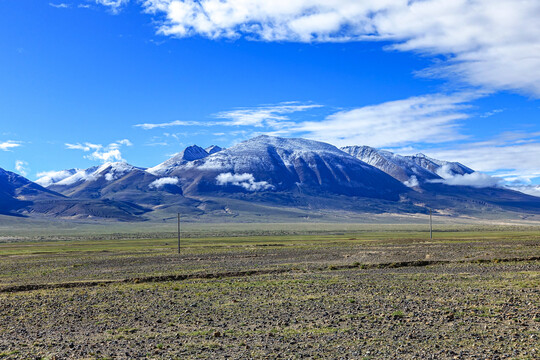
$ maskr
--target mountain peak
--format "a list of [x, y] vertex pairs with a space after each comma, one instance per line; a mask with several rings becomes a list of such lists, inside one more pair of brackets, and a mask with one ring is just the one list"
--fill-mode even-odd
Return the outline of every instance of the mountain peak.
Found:
[[208, 156], [208, 152], [204, 149], [196, 145], [191, 145], [184, 149], [179, 155], [181, 154], [181, 156], [182, 160], [191, 161], [200, 159], [205, 157]]
[[181, 152], [176, 154], [176, 155], [162, 163], [154, 167], [147, 169], [148, 172], [154, 175], [165, 175], [172, 171], [176, 167], [192, 161], [202, 159], [208, 156], [209, 154], [206, 150], [196, 145], [192, 145], [187, 147]]
[[223, 150], [224, 149], [216, 145], [211, 145], [205, 149], [206, 152], [211, 155], [218, 152]]

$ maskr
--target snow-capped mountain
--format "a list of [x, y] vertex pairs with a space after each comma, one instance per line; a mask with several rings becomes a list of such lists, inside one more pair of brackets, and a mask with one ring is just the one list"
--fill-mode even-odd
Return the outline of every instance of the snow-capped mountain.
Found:
[[106, 163], [98, 167], [92, 167], [88, 169], [75, 171], [72, 175], [58, 181], [48, 186], [48, 188], [70, 197], [86, 199], [93, 199], [100, 198], [134, 202], [141, 204], [155, 204], [162, 200], [163, 196], [168, 194], [181, 195], [182, 191], [176, 178], [166, 177], [159, 177], [147, 171], [143, 168], [133, 166], [124, 162], [115, 162], [113, 163]]
[[195, 161], [179, 162], [176, 157], [166, 163], [170, 166], [160, 168], [162, 173], [180, 178], [185, 193], [226, 192], [290, 191], [320, 195], [326, 193], [351, 195], [398, 200], [400, 193], [407, 190], [403, 185], [383, 172], [347, 154], [330, 144], [304, 139], [289, 139], [262, 135]]
[[398, 180], [413, 186], [419, 181], [422, 182], [430, 181], [458, 175], [470, 174], [475, 171], [459, 163], [438, 160], [430, 158], [422, 154], [418, 154], [410, 156], [402, 156], [385, 150], [381, 150], [366, 146], [347, 146], [340, 149], [345, 152], [383, 171]]

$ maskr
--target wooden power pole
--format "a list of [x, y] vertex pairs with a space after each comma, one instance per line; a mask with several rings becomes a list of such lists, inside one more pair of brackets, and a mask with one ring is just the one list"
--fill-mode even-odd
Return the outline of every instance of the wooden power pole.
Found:
[[177, 225], [178, 237], [178, 254], [180, 254], [180, 238], [181, 240], [180, 235], [180, 213], [178, 213], [178, 221]]
[[432, 215], [432, 210], [431, 208], [429, 212], [430, 218], [430, 240], [434, 239], [433, 238], [433, 232]]

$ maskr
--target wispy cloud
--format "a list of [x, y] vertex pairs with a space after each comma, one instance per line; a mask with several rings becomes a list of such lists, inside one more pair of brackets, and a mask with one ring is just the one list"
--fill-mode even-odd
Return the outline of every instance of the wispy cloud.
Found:
[[17, 172], [23, 176], [27, 176], [28, 172], [28, 163], [25, 161], [20, 160], [16, 160], [15, 164], [15, 168]]
[[322, 107], [322, 105], [314, 104], [302, 104], [295, 102], [286, 102], [273, 105], [267, 105], [250, 108], [243, 108], [230, 111], [221, 112], [214, 115], [217, 118], [229, 120], [226, 125], [248, 126], [263, 127], [280, 128], [289, 124], [290, 118], [286, 115], [294, 113]]
[[481, 118], [487, 118], [499, 113], [503, 112], [505, 110], [503, 109], [493, 109], [495, 110], [488, 111], [480, 115]]
[[265, 105], [248, 108], [241, 108], [229, 111], [224, 111], [213, 115], [214, 118], [222, 120], [214, 121], [188, 121], [178, 120], [162, 123], [141, 123], [133, 126], [147, 130], [159, 128], [165, 128], [177, 126], [203, 126], [207, 127], [214, 126], [251, 126], [260, 127], [265, 126], [275, 128], [280, 128], [290, 124], [288, 114], [299, 112], [321, 107], [323, 105], [311, 104], [303, 104], [296, 102], [284, 102], [279, 104], [269, 105]]
[[71, 5], [66, 3], [53, 3], [49, 2], [49, 5], [56, 8], [67, 8], [71, 7]]
[[[440, 76], [463, 80], [471, 85], [496, 90], [510, 90], [530, 94], [540, 98], [540, 58], [537, 54], [540, 50], [540, 2], [532, 0], [477, 0], [471, 1], [425, 0], [421, 1], [371, 0], [364, 1], [352, 0], [329, 1], [325, 0], [276, 0], [270, 1], [246, 0], [145, 0], [142, 4], [148, 13], [164, 15], [158, 33], [178, 37], [203, 36], [213, 39], [224, 38], [233, 39], [242, 38], [267, 41], [322, 42], [375, 41], [390, 42], [389, 49], [418, 52], [447, 59], [422, 73], [429, 76]], [[124, 1], [100, 0], [115, 3]]]
[[123, 7], [129, 3], [129, 0], [96, 0], [96, 3], [99, 5], [105, 6], [109, 8], [112, 13], [117, 14]]
[[177, 120], [173, 121], [164, 123], [149, 123], [137, 124], [133, 126], [141, 128], [145, 130], [149, 130], [157, 128], [164, 128], [176, 126], [189, 126], [204, 125], [205, 123], [198, 122], [194, 121], [185, 121]]
[[468, 102], [476, 98], [479, 94], [467, 93], [447, 95], [439, 94], [421, 96], [338, 112], [328, 116], [320, 121], [311, 121], [298, 123], [294, 126], [276, 132], [276, 134], [295, 134], [341, 146], [350, 145], [367, 145], [378, 147], [405, 146], [409, 144], [421, 142], [426, 143], [440, 143], [458, 140], [466, 137], [459, 132], [460, 121], [469, 117], [465, 111], [469, 106]]
[[0, 142], [0, 150], [5, 151], [11, 151], [11, 149], [22, 146], [21, 145], [21, 143], [16, 141], [8, 140], [9, 141]]
[[85, 152], [91, 152], [90, 154], [83, 156], [88, 159], [105, 162], [118, 161], [125, 161], [122, 157], [120, 149], [123, 146], [131, 146], [133, 145], [128, 139], [124, 139], [112, 143], [108, 145], [104, 146], [100, 144], [95, 144], [87, 142], [83, 143], [84, 144], [78, 143], [74, 144], [68, 143], [65, 144], [66, 148], [71, 149], [77, 150], [81, 150]]

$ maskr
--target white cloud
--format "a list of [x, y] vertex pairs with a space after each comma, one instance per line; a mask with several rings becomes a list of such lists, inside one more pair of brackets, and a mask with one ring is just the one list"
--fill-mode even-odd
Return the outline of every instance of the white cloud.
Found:
[[27, 169], [28, 163], [24, 161], [20, 160], [16, 160], [15, 164], [15, 168], [17, 172], [19, 172], [22, 176], [26, 176], [27, 174]]
[[240, 186], [249, 191], [256, 191], [272, 189], [274, 188], [274, 186], [265, 181], [256, 182], [254, 176], [248, 173], [238, 174], [234, 174], [230, 173], [222, 173], [217, 176], [216, 179], [218, 185], [230, 185]]
[[195, 121], [183, 121], [177, 120], [172, 122], [164, 123], [146, 123], [133, 125], [136, 127], [139, 127], [145, 130], [150, 130], [156, 128], [163, 128], [175, 126], [189, 126], [204, 125], [204, 123], [200, 123]]
[[[240, 37], [266, 41], [323, 42], [365, 41], [370, 40], [391, 42], [389, 48], [402, 51], [414, 51], [447, 59], [422, 73], [429, 75], [442, 76], [460, 79], [470, 84], [488, 89], [517, 91], [540, 97], [540, 56], [540, 3], [536, 0], [411, 0], [274, 0], [270, 1], [246, 0], [144, 0], [143, 5], [148, 13], [165, 15], [158, 30], [161, 34], [182, 37], [201, 35], [212, 39], [221, 38], [235, 39]], [[100, 0], [114, 3], [123, 1]]]
[[451, 170], [449, 165], [444, 165], [436, 171], [437, 175], [441, 176], [443, 179], [436, 179], [429, 181], [435, 183], [443, 183], [448, 185], [465, 186], [469, 186], [481, 188], [486, 187], [495, 187], [501, 185], [502, 179], [494, 177], [484, 173], [478, 172], [472, 172], [474, 173], [459, 175], [461, 174], [454, 174]]
[[468, 143], [455, 146], [451, 149], [447, 148], [438, 149], [422, 150], [426, 154], [431, 157], [453, 161], [458, 161], [475, 170], [479, 171], [486, 172], [509, 181], [523, 180], [527, 181], [540, 176], [540, 138], [539, 134], [510, 133], [495, 139], [489, 141]]
[[487, 118], [499, 113], [503, 112], [505, 110], [503, 109], [494, 109], [494, 110], [486, 112], [478, 117], [482, 118]]
[[460, 121], [469, 117], [464, 111], [469, 106], [465, 104], [480, 95], [469, 93], [464, 94], [445, 95], [439, 94], [421, 96], [338, 112], [327, 117], [321, 121], [312, 121], [300, 123], [292, 127], [276, 132], [276, 134], [300, 134], [305, 137], [328, 142], [338, 146], [344, 146], [353, 144], [366, 145], [378, 147], [402, 146], [418, 142], [431, 143], [439, 143], [463, 139], [463, 135], [458, 132]]
[[16, 141], [8, 140], [9, 141], [0, 142], [0, 150], [5, 151], [11, 151], [12, 148], [15, 148], [21, 146], [21, 143]]
[[215, 114], [216, 118], [226, 119], [230, 121], [226, 125], [253, 126], [258, 127], [267, 126], [275, 128], [280, 128], [287, 124], [290, 119], [286, 114], [289, 114], [316, 108], [322, 107], [321, 105], [311, 104], [301, 104], [294, 102], [286, 102], [278, 104], [262, 106], [251, 108], [246, 108], [229, 111], [226, 111]]
[[414, 175], [412, 175], [407, 181], [403, 182], [404, 185], [408, 187], [415, 187], [419, 186], [419, 182], [416, 176]]
[[77, 170], [73, 171], [67, 170], [61, 170], [59, 171], [52, 171], [40, 172], [37, 174], [38, 178], [35, 182], [40, 185], [46, 187], [65, 179], [73, 175]]
[[104, 162], [121, 161], [125, 161], [122, 157], [120, 149], [123, 146], [131, 146], [133, 145], [128, 139], [124, 139], [112, 143], [106, 146], [99, 144], [87, 143], [81, 144], [79, 143], [75, 144], [65, 143], [66, 148], [70, 149], [81, 150], [85, 152], [93, 152], [90, 154], [85, 156], [87, 159], [100, 161]]
[[260, 127], [265, 126], [280, 128], [291, 123], [287, 122], [291, 119], [286, 115], [296, 112], [305, 111], [310, 109], [322, 107], [321, 105], [309, 104], [300, 104], [296, 102], [284, 102], [273, 105], [266, 105], [249, 108], [243, 108], [230, 111], [225, 111], [214, 114], [215, 118], [224, 120], [218, 121], [207, 121], [203, 122], [195, 121], [185, 121], [179, 120], [163, 123], [145, 123], [133, 125], [145, 130], [149, 130], [157, 128], [164, 128], [176, 126], [252, 126]]
[[96, 151], [89, 155], [85, 157], [91, 160], [95, 160], [104, 162], [120, 161], [124, 161], [124, 159], [122, 158], [120, 150], [116, 149], [110, 149], [112, 150], [104, 151]]
[[127, 5], [129, 2], [129, 0], [96, 0], [97, 5], [102, 5], [108, 7], [111, 11], [111, 12], [115, 14], [119, 12], [123, 6]]
[[69, 8], [70, 6], [70, 4], [64, 3], [57, 3], [59, 4], [51, 3], [50, 1], [49, 5], [56, 8]]
[[149, 185], [150, 188], [158, 189], [164, 186], [165, 185], [175, 185], [179, 183], [179, 179], [175, 177], [166, 177], [155, 180], [151, 183]]
[[66, 148], [70, 149], [81, 150], [86, 152], [92, 150], [98, 150], [102, 148], [103, 147], [102, 145], [89, 143], [87, 142], [88, 143], [80, 144], [81, 143], [73, 144], [67, 143], [65, 144]]
[[469, 186], [481, 188], [484, 187], [494, 187], [500, 185], [501, 179], [496, 178], [486, 174], [478, 172], [475, 172], [470, 174], [456, 175], [452, 176], [452, 177], [440, 180], [432, 180], [432, 182], [441, 182], [450, 185]]
[[59, 181], [55, 183], [55, 185], [59, 185], [66, 186], [73, 184], [79, 181], [93, 181], [97, 179], [98, 178], [98, 174], [94, 171], [89, 171], [81, 169], [76, 169], [75, 173], [74, 174]]

